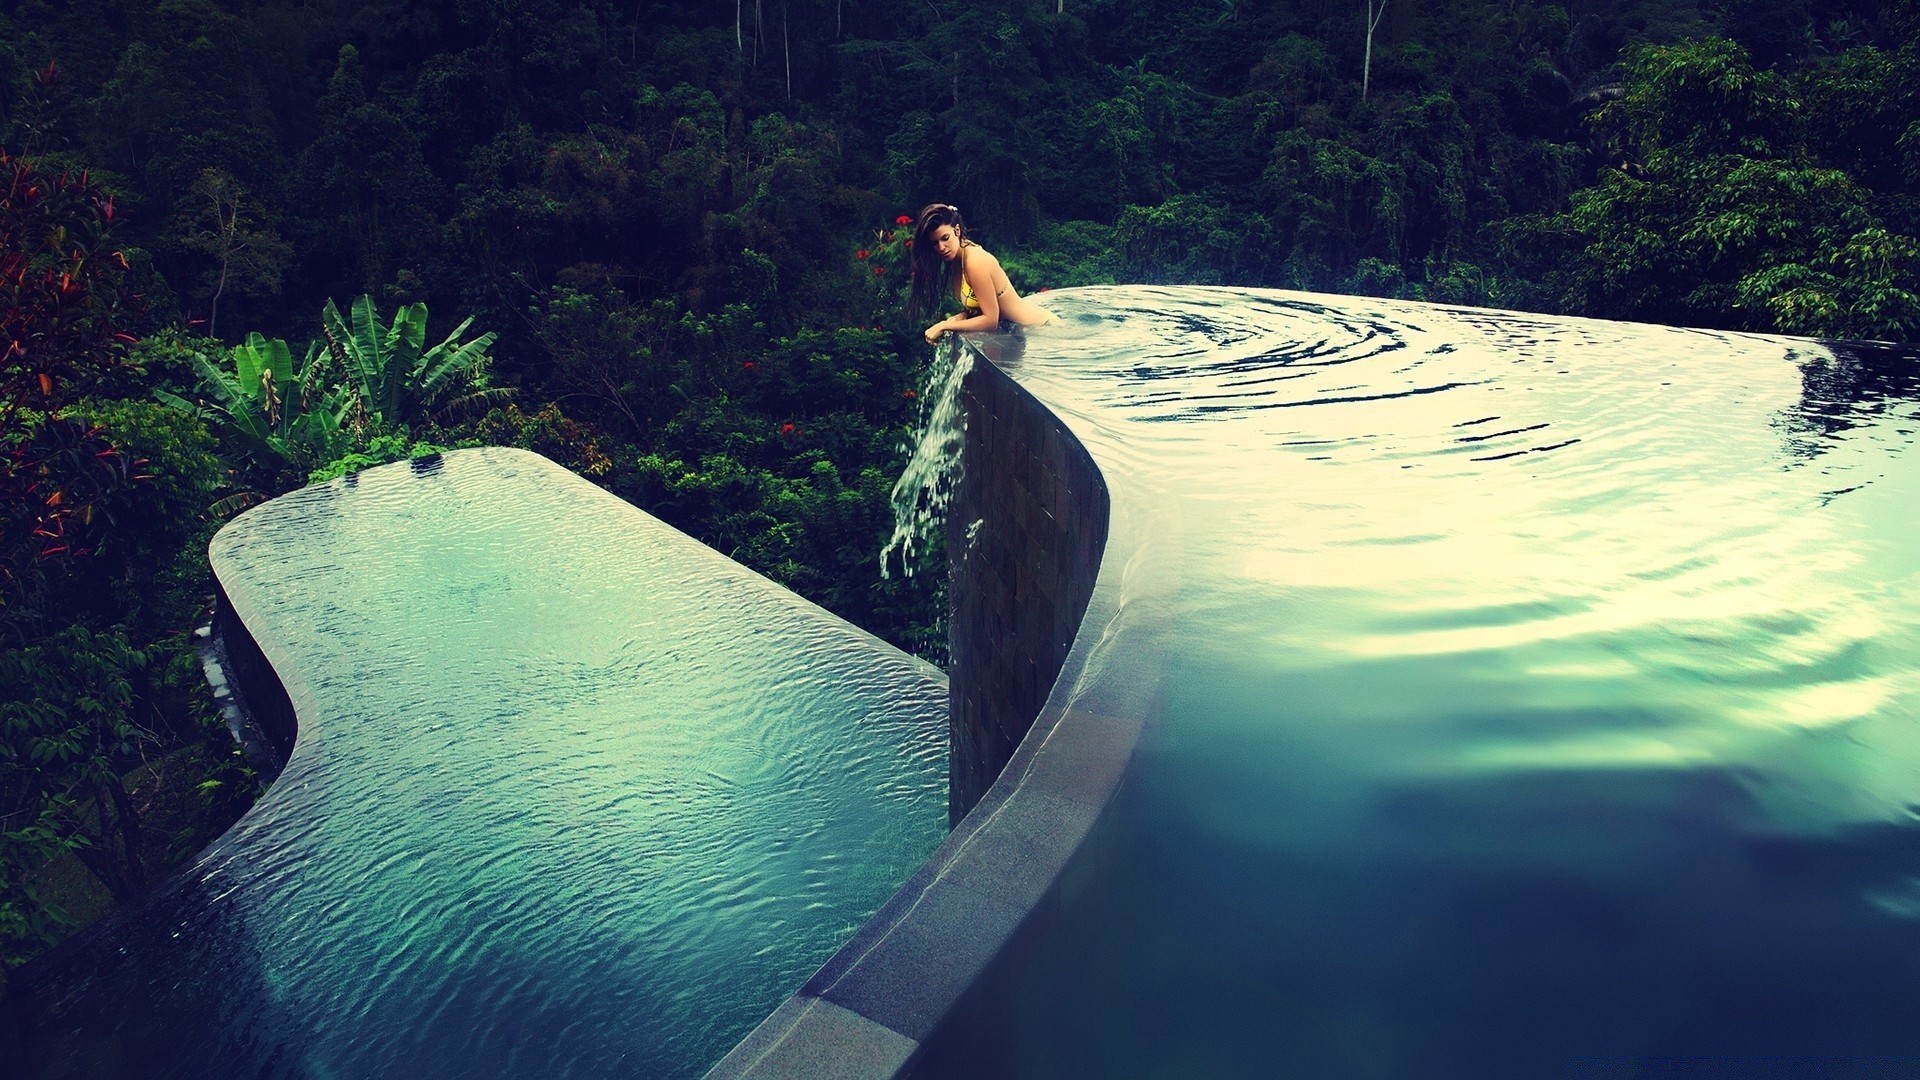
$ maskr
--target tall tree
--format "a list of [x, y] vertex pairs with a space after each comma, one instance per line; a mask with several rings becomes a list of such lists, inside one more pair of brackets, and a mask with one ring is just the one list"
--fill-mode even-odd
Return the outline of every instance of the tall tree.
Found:
[[425, 162], [421, 139], [392, 107], [369, 98], [358, 50], [342, 45], [327, 92], [320, 100], [321, 130], [301, 156], [298, 183], [301, 196], [313, 205], [328, 207], [326, 215], [308, 215], [299, 247], [310, 273], [328, 291], [363, 291], [385, 285], [409, 262], [418, 261], [435, 240], [440, 184]]
[[1375, 0], [1367, 0], [1367, 6], [1362, 86], [1361, 97], [1363, 101], [1367, 99], [1370, 80], [1371, 57], [1374, 36], [1387, 5], [1387, 0], [1379, 0], [1377, 11], [1375, 5]]
[[272, 294], [281, 288], [282, 275], [292, 255], [291, 248], [272, 227], [259, 221], [260, 209], [237, 178], [218, 168], [202, 169], [182, 205], [175, 228], [183, 247], [206, 255], [212, 262], [207, 335], [217, 337], [220, 300], [230, 285], [238, 292], [250, 295]]
[[1889, 228], [1876, 212], [1873, 194], [1845, 171], [1822, 164], [1809, 149], [1800, 97], [1783, 75], [1755, 68], [1744, 49], [1722, 38], [1638, 49], [1630, 52], [1626, 92], [1596, 115], [1595, 122], [1611, 139], [1641, 156], [1643, 168], [1629, 157], [1604, 172], [1598, 185], [1575, 194], [1568, 212], [1535, 222], [1541, 239], [1559, 234], [1578, 245], [1578, 257], [1547, 273], [1560, 274], [1570, 310], [1606, 317], [1831, 336], [1903, 338], [1920, 331], [1920, 297], [1910, 286], [1920, 242]]

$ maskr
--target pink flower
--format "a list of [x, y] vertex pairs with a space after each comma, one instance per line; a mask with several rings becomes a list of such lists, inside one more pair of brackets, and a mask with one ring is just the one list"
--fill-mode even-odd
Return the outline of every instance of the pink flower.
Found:
[[795, 425], [789, 421], [781, 425], [780, 430], [780, 434], [785, 435], [791, 435], [796, 434], [797, 430]]
[[895, 224], [900, 225], [906, 225], [910, 224], [912, 220], [910, 216], [903, 214], [895, 218]]
[[863, 248], [857, 250], [855, 254], [856, 259], [864, 261], [869, 257], [869, 251]]
[[876, 265], [872, 267], [872, 271], [875, 276], [879, 276], [885, 273], [885, 268], [882, 266]]

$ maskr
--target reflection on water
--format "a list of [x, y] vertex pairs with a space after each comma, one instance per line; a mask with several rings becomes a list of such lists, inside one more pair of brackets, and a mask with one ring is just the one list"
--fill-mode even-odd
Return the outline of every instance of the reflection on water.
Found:
[[30, 1036], [44, 1076], [292, 1077], [697, 1076], [808, 976], [929, 853], [944, 833], [944, 681], [934, 669], [896, 652], [541, 459], [515, 450], [463, 451], [417, 468], [398, 464], [282, 498], [246, 514], [216, 537], [213, 558], [226, 590], [285, 679], [303, 731], [284, 773], [259, 805], [161, 897], [81, 944], [55, 971], [13, 986], [37, 1010]]
[[1049, 293], [1063, 331], [1033, 334], [1015, 377], [1067, 420], [1101, 464], [1114, 498], [1114, 526], [1099, 588], [1117, 612], [1099, 649], [1072, 659], [1055, 696], [1097, 698], [1103, 678], [1140, 679], [1139, 656], [1162, 654], [1160, 703], [1103, 832], [1111, 861], [1056, 930], [1032, 936], [993, 975], [963, 1032], [989, 1064], [1023, 1075], [1561, 1076], [1580, 1061], [1651, 1055], [1891, 1055], [1920, 1071], [1920, 658], [1916, 356], [1905, 351], [1297, 294], [1130, 288]]

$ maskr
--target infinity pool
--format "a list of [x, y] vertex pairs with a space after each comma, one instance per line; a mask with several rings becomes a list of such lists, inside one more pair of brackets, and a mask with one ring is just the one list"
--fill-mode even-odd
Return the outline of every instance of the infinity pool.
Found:
[[[1094, 597], [1049, 705], [1089, 724], [1114, 700], [1150, 702], [1136, 751], [1074, 877], [922, 1046], [917, 1075], [1451, 1077], [1920, 1074], [1920, 546], [1911, 542], [1920, 505], [1920, 369], [1912, 352], [1290, 293], [1118, 287], [1049, 293], [1062, 326], [1033, 333], [1007, 371], [1070, 425], [1106, 477], [1113, 515]], [[937, 676], [529, 454], [488, 450], [379, 470], [270, 504], [221, 533], [215, 566], [302, 710], [302, 736], [284, 775], [253, 813], [156, 904], [84, 942], [67, 977], [18, 988], [48, 1006], [32, 1034], [53, 1075], [682, 1075], [698, 1072], [792, 990], [909, 874], [942, 835], [944, 686]]]
[[211, 553], [222, 584], [290, 691], [302, 729], [284, 772], [260, 803], [163, 895], [85, 941], [40, 982], [14, 988], [41, 1006], [28, 1038], [46, 1076], [211, 1077], [697, 1076], [837, 948], [945, 835], [945, 677], [894, 650], [542, 459], [518, 450], [459, 451], [432, 465], [392, 465], [270, 501], [221, 530]]
[[[1049, 293], [1063, 327], [1034, 333], [1007, 372], [1065, 420], [1098, 462], [1112, 492], [1113, 526], [1091, 611], [1050, 704], [1098, 700], [1107, 681], [1153, 682], [1152, 709], [1120, 791], [1096, 830], [1099, 875], [1062, 899], [1066, 913], [1014, 942], [918, 1064], [920, 1075], [1409, 1077], [1752, 1075], [1763, 1065], [1911, 1070], [1804, 1074], [1920, 1076], [1920, 453], [1920, 368], [1911, 352], [1302, 294], [1118, 287]], [[1637, 1072], [1661, 1064], [1732, 1072]]]

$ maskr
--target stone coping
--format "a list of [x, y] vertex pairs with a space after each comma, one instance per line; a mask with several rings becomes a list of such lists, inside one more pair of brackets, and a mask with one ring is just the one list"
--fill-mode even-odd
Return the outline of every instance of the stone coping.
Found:
[[[1104, 624], [1115, 601], [1092, 584], [1104, 551], [1108, 497], [1096, 466], [1066, 426], [998, 366], [1018, 362], [1018, 343], [985, 335], [967, 344], [979, 352], [968, 380], [967, 477], [954, 507], [983, 506], [1058, 524], [1062, 498], [1098, 504], [1098, 543], [1091, 548], [1091, 567], [1053, 566], [1062, 578], [1084, 570], [1087, 588], [1069, 633], [1071, 649], [1050, 671], [995, 672], [968, 670], [959, 650], [968, 606], [955, 596], [953, 699], [957, 706], [974, 683], [1041, 677], [1037, 717], [987, 717], [984, 722], [1026, 727], [1009, 761], [940, 847], [836, 955], [707, 1074], [709, 1080], [798, 1076], [879, 1077], [911, 1074], [927, 1042], [991, 963], [1023, 928], [1046, 920], [1057, 901], [1085, 883], [1099, 860], [1086, 840], [1117, 789], [1136, 744], [1157, 675], [1103, 674], [1097, 700], [1066, 701], [1068, 684], [1092, 647], [1077, 627]], [[973, 523], [950, 517], [949, 554], [957, 594], [973, 575], [977, 588], [1005, 590], [1015, 617], [1047, 583], [1023, 579], [1032, 563], [1015, 562], [1013, 580], [1004, 580], [1004, 566], [986, 573], [966, 565], [970, 550], [953, 541]], [[1007, 481], [1024, 463], [1056, 452], [1078, 456], [1090, 471], [1077, 490]], [[966, 722], [956, 706], [953, 737], [957, 752]], [[973, 618], [994, 619], [995, 607], [974, 605]], [[1159, 666], [1142, 657], [1136, 672], [1157, 673]], [[1001, 403], [997, 413], [981, 409], [989, 399]], [[987, 446], [985, 464], [970, 456]], [[984, 517], [985, 530], [1002, 524]]]

